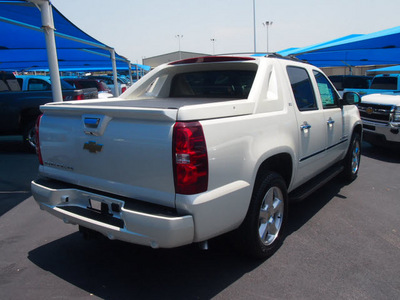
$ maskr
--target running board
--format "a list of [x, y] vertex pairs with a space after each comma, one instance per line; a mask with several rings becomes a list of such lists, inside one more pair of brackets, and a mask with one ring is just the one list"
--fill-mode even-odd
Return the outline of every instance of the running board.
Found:
[[331, 167], [296, 189], [289, 193], [289, 200], [292, 202], [298, 202], [304, 199], [310, 195], [325, 184], [343, 171], [344, 167], [340, 164]]

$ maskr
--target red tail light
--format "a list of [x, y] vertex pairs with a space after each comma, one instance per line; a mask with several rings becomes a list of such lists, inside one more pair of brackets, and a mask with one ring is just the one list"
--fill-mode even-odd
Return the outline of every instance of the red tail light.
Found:
[[127, 89], [127, 87], [122, 87], [121, 90], [123, 94]]
[[36, 136], [35, 134], [36, 140], [36, 152], [38, 156], [39, 162], [42, 166], [43, 165], [43, 161], [41, 153], [40, 146], [39, 130], [41, 119], [43, 115], [41, 115], [37, 118], [36, 122], [35, 127]]
[[177, 122], [174, 127], [173, 136], [173, 153], [174, 169], [175, 191], [179, 194], [196, 194], [206, 191], [208, 187], [208, 160], [207, 151], [204, 134], [201, 124], [198, 122]]
[[74, 100], [84, 100], [85, 99], [84, 94], [78, 94], [80, 95], [75, 95], [74, 98]]

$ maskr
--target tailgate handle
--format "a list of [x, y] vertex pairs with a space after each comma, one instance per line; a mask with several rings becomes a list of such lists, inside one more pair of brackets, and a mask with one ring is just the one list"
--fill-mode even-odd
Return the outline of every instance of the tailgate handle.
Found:
[[85, 126], [88, 128], [97, 128], [100, 122], [100, 118], [85, 118], [84, 121]]

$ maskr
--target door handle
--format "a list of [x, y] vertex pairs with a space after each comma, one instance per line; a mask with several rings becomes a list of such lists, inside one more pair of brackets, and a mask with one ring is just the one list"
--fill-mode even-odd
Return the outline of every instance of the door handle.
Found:
[[311, 124], [310, 126], [305, 120], [304, 122], [300, 127], [302, 131], [307, 130], [311, 128]]
[[327, 121], [328, 126], [329, 125], [333, 125], [335, 122], [330, 116], [328, 120]]

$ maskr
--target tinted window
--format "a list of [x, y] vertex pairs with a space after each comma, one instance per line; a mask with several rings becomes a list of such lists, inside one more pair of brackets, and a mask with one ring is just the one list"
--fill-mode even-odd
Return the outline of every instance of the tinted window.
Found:
[[43, 80], [33, 78], [35, 79], [29, 79], [28, 88], [28, 90], [32, 91], [36, 91], [38, 90], [42, 91], [47, 90], [51, 90], [51, 85], [47, 82]]
[[341, 91], [346, 88], [349, 89], [349, 88], [362, 89], [368, 89], [370, 85], [372, 78], [372, 77], [368, 76], [364, 76], [342, 75], [332, 75], [334, 76], [329, 76], [330, 81], [331, 81], [337, 90]]
[[297, 106], [300, 111], [311, 110], [317, 109], [316, 99], [310, 78], [306, 70], [298, 67], [287, 67], [287, 70], [292, 89], [296, 102]]
[[314, 70], [313, 73], [317, 82], [318, 88], [323, 106], [323, 108], [327, 108], [338, 107], [338, 97], [337, 93], [325, 76], [321, 73], [317, 71]]
[[194, 72], [178, 74], [173, 78], [170, 93], [170, 97], [193, 97], [216, 98], [247, 98], [254, 80], [256, 72], [252, 71], [226, 70], [228, 71], [210, 71]]
[[373, 89], [378, 89], [393, 90], [397, 90], [397, 77], [378, 77], [374, 78], [370, 88]]

